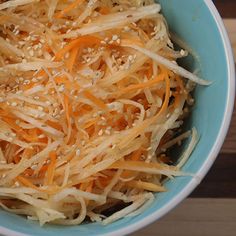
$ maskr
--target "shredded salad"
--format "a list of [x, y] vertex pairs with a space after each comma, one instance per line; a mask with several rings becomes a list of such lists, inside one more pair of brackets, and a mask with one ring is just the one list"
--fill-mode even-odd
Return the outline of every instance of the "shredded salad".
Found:
[[[0, 184], [0, 206], [5, 210], [25, 216], [29, 219], [39, 221], [40, 225], [47, 223], [66, 225], [78, 225], [86, 220], [108, 224], [123, 217], [134, 216], [144, 211], [154, 201], [154, 193], [168, 191], [163, 185], [163, 179], [184, 175], [180, 170], [190, 155], [198, 140], [196, 129], [185, 132], [179, 131], [189, 111], [189, 107], [194, 103], [191, 93], [196, 84], [205, 85], [210, 83], [181, 67], [176, 63], [177, 59], [187, 56], [188, 52], [184, 49], [175, 51], [164, 17], [160, 14], [161, 6], [151, 0], [75, 0], [71, 1], [59, 0], [12, 0], [0, 2]], [[168, 149], [190, 137], [191, 141], [177, 164], [172, 163]], [[106, 215], [106, 210], [122, 204], [123, 208]]]

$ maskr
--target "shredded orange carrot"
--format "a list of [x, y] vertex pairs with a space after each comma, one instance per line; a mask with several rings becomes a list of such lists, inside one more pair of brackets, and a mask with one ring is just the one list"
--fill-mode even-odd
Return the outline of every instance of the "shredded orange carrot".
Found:
[[64, 17], [66, 14], [67, 13], [71, 11], [72, 10], [77, 7], [77, 5], [81, 4], [84, 0], [76, 0], [76, 1], [70, 4], [65, 8], [61, 11], [55, 15], [55, 18], [59, 18], [57, 19]]
[[66, 115], [67, 120], [67, 124], [68, 128], [71, 127], [71, 122], [70, 117], [71, 111], [71, 107], [69, 103], [69, 97], [66, 95], [64, 95], [64, 103]]
[[117, 92], [121, 95], [127, 93], [134, 90], [137, 91], [135, 90], [141, 89], [148, 88], [163, 80], [165, 76], [164, 74], [161, 74], [157, 76], [158, 77], [152, 80], [148, 80], [150, 81], [144, 82], [139, 84], [131, 85], [130, 86], [123, 89], [123, 90]]
[[83, 128], [86, 129], [93, 125], [97, 124], [96, 123], [99, 119], [99, 117], [97, 117], [87, 122], [83, 125]]
[[19, 155], [15, 155], [14, 157], [14, 161], [16, 164], [20, 162], [21, 159]]
[[132, 187], [140, 189], [142, 189], [154, 192], [165, 192], [166, 190], [166, 188], [160, 185], [157, 185], [153, 183], [140, 181], [139, 179], [139, 181], [133, 180], [130, 181], [125, 184], [129, 187]]
[[52, 185], [54, 176], [55, 168], [57, 157], [56, 153], [57, 152], [54, 151], [50, 152], [49, 156], [50, 158], [50, 163], [47, 169], [47, 174], [46, 183], [44, 184], [48, 185]]
[[109, 14], [110, 13], [110, 9], [107, 7], [101, 7], [99, 10], [100, 14], [105, 15]]
[[104, 102], [100, 99], [99, 99], [93, 95], [87, 90], [86, 89], [83, 93], [84, 96], [92, 102], [99, 107], [104, 110], [108, 109], [107, 108], [106, 104], [104, 104]]
[[78, 48], [74, 48], [72, 51], [68, 60], [66, 63], [67, 67], [70, 72], [72, 72], [73, 67], [75, 63], [76, 58], [79, 50]]
[[20, 182], [21, 184], [25, 186], [36, 190], [40, 192], [44, 192], [50, 194], [56, 193], [55, 192], [59, 189], [54, 187], [52, 189], [52, 186], [50, 190], [43, 189], [39, 187], [38, 187], [35, 185], [28, 179], [21, 176], [17, 176], [19, 177], [16, 177], [16, 180]]
[[86, 35], [88, 36], [82, 36], [78, 38], [73, 40], [67, 44], [64, 48], [57, 52], [55, 56], [55, 61], [57, 61], [61, 60], [66, 53], [70, 51], [74, 48], [78, 48], [82, 46], [84, 47], [92, 45], [99, 45], [101, 42], [102, 41], [98, 38], [94, 36]]
[[21, 156], [22, 159], [29, 159], [32, 155], [34, 152], [34, 150], [30, 148], [26, 148], [26, 150], [25, 148]]

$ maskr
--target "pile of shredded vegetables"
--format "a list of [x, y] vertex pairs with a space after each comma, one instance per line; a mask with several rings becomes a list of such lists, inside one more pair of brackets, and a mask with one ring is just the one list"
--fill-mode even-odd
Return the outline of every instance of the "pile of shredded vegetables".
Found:
[[[107, 224], [123, 217], [136, 215], [145, 210], [152, 202], [154, 198], [153, 193], [166, 191], [162, 179], [183, 175], [180, 169], [188, 158], [197, 142], [197, 134], [195, 129], [183, 133], [179, 131], [191, 105], [194, 101], [190, 94], [196, 84], [205, 85], [209, 83], [177, 65], [176, 60], [187, 55], [187, 51], [183, 49], [179, 51], [174, 50], [164, 17], [160, 13], [160, 5], [148, 0], [75, 0], [71, 1], [59, 0], [13, 0], [0, 2], [0, 183], [0, 206], [8, 211], [26, 216], [30, 219], [39, 221], [41, 225], [48, 223], [68, 225], [77, 225], [88, 219]], [[192, 137], [189, 145], [175, 166], [172, 162], [167, 150], [190, 136]], [[125, 207], [108, 216], [104, 215], [105, 210], [123, 203]]]

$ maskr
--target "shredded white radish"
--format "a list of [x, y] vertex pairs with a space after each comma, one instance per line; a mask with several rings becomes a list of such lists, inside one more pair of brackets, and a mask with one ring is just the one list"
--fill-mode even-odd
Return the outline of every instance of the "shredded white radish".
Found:
[[154, 60], [158, 63], [163, 65], [172, 70], [183, 77], [193, 81], [194, 82], [201, 85], [210, 85], [211, 83], [211, 82], [204, 80], [195, 75], [196, 74], [191, 73], [188, 71], [167, 59], [151, 51], [144, 48], [140, 47], [136, 45], [129, 45], [123, 44], [124, 47], [129, 47], [134, 49], [148, 56]]
[[178, 164], [177, 163], [177, 167], [182, 168], [183, 166], [186, 162], [190, 156], [197, 144], [199, 140], [199, 139], [196, 128], [193, 128], [192, 131], [192, 137], [190, 142], [187, 148], [184, 152], [182, 156], [181, 155], [180, 160]]
[[15, 7], [19, 6], [24, 5], [35, 2], [37, 2], [40, 0], [10, 0], [12, 1], [8, 1], [0, 4], [0, 10], [2, 10], [8, 8]]

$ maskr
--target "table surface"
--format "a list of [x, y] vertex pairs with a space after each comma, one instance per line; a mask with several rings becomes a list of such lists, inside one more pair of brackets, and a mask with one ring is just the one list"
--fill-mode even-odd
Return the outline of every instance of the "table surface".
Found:
[[[202, 182], [192, 194], [178, 206], [160, 220], [141, 230], [131, 235], [133, 236], [139, 236], [143, 235], [150, 236], [175, 236], [179, 235], [184, 236], [236, 236], [236, 173], [235, 169], [236, 165], [236, 105], [235, 103], [233, 116], [227, 137], [219, 155], [216, 161], [210, 171]], [[214, 2], [220, 13], [223, 19], [229, 35], [234, 52], [235, 60], [236, 58], [236, 0], [215, 0]]]

